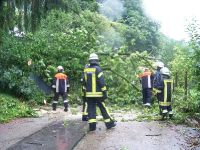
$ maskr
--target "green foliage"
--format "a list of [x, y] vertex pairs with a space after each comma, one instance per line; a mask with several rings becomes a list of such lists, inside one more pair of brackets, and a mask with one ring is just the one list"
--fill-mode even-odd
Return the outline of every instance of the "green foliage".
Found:
[[41, 102], [41, 97], [42, 99], [43, 95], [38, 89], [33, 81], [27, 77], [23, 75], [23, 71], [18, 68], [14, 66], [10, 67], [12, 68], [1, 70], [2, 71], [2, 75], [0, 79], [1, 86], [1, 90], [6, 92], [14, 94], [16, 96], [17, 96], [22, 99], [29, 100], [36, 100], [37, 102]]
[[191, 37], [191, 39], [189, 43], [191, 48], [192, 48], [193, 52], [193, 57], [191, 57], [193, 60], [194, 61], [192, 69], [196, 82], [197, 82], [196, 87], [197, 87], [199, 91], [200, 89], [200, 63], [199, 59], [200, 61], [200, 35], [199, 26], [199, 22], [196, 21], [196, 20], [192, 20], [194, 21], [189, 25], [188, 30], [189, 33]]
[[199, 92], [197, 90], [193, 89], [191, 89], [187, 98], [183, 96], [182, 95], [183, 91], [180, 90], [175, 92], [178, 94], [175, 95], [174, 100], [174, 107], [176, 107], [177, 112], [181, 112], [186, 113], [193, 115], [198, 112], [199, 108], [200, 110], [200, 105]]
[[102, 63], [102, 65], [105, 70], [105, 76], [107, 85], [109, 89], [108, 88], [109, 94], [109, 102], [117, 104], [121, 106], [122, 106], [129, 104], [137, 104], [141, 102], [141, 93], [140, 91], [141, 89], [139, 80], [137, 76], [138, 74], [138, 66], [143, 66], [151, 68], [150, 64], [151, 65], [152, 61], [148, 60], [148, 56], [147, 52], [139, 53], [140, 52], [135, 52], [135, 53], [124, 55], [113, 54], [109, 54], [110, 56], [107, 55]]
[[170, 62], [169, 65], [171, 69], [173, 75], [175, 76], [177, 73], [178, 77], [178, 86], [184, 88], [185, 76], [187, 71], [188, 77], [188, 81], [191, 87], [194, 85], [192, 83], [194, 78], [193, 73], [193, 71], [194, 59], [191, 59], [193, 54], [192, 53], [189, 48], [185, 46], [186, 47], [181, 46], [183, 47], [175, 47], [174, 50], [175, 52], [173, 61]]
[[159, 28], [158, 24], [146, 16], [142, 8], [142, 5], [141, 0], [125, 0], [124, 3], [125, 6], [127, 10], [125, 14], [124, 15], [122, 22], [127, 25], [127, 29], [124, 35], [127, 43], [128, 49], [130, 51], [136, 51], [134, 50], [142, 51], [147, 50], [147, 51], [155, 53], [159, 48], [159, 42], [158, 37], [159, 39], [158, 32], [158, 28]]
[[[98, 6], [96, 1], [94, 0], [86, 1], [88, 0], [61, 0], [57, 1], [53, 0], [43, 1], [38, 0], [32, 1], [28, 0], [24, 1], [20, 0], [16, 0], [8, 1], [3, 0], [1, 1], [0, 2], [0, 25], [1, 23], [0, 29], [0, 33], [3, 32], [9, 33], [7, 32], [12, 31], [14, 35], [15, 33], [14, 28], [18, 28], [20, 34], [20, 32], [35, 32], [38, 27], [40, 26], [40, 22], [42, 18], [45, 18], [48, 14], [48, 12], [54, 9], [61, 10], [71, 13], [78, 14], [83, 10], [89, 10], [93, 12], [97, 10]], [[1, 44], [1, 40], [0, 38], [0, 42]]]
[[[165, 64], [169, 62], [173, 61], [174, 57], [175, 59], [175, 54], [177, 50], [177, 47], [183, 47], [184, 43], [185, 42], [174, 41], [176, 40], [170, 39], [164, 35], [162, 34], [159, 35], [160, 39], [159, 43], [160, 47], [159, 45], [160, 48], [159, 51], [156, 52], [156, 54], [158, 58], [162, 58], [162, 60]], [[187, 47], [186, 45], [185, 47]]]
[[13, 97], [9, 96], [5, 94], [0, 93], [0, 104], [1, 102], [0, 109], [0, 121], [1, 123], [4, 122], [10, 121], [11, 119], [23, 117], [31, 117], [29, 116], [35, 117], [36, 115], [35, 111], [30, 107], [23, 102], [23, 103], [21, 102], [17, 99]]
[[[172, 71], [172, 75], [175, 80], [176, 75], [177, 77], [177, 83], [178, 83], [175, 88], [175, 92], [173, 94], [173, 101], [174, 101], [173, 105], [175, 112], [175, 119], [174, 119], [176, 123], [184, 123], [187, 117], [191, 117], [198, 116], [199, 108], [200, 110], [199, 88], [199, 83], [200, 77], [198, 73], [199, 67], [198, 69], [199, 55], [200, 46], [199, 48], [199, 42], [198, 42], [200, 38], [197, 28], [195, 24], [193, 24], [189, 27], [189, 31], [191, 36], [191, 40], [188, 45], [179, 43], [179, 42], [173, 44], [173, 40], [172, 43], [173, 49], [167, 51], [171, 53], [172, 54], [166, 55], [168, 57], [164, 57], [165, 53], [161, 52], [164, 58], [165, 59], [169, 61], [172, 60], [168, 65]], [[186, 90], [185, 86], [187, 86], [187, 91], [188, 91], [186, 96]], [[186, 84], [186, 72], [187, 74], [187, 85]], [[170, 45], [169, 48], [171, 47]]]

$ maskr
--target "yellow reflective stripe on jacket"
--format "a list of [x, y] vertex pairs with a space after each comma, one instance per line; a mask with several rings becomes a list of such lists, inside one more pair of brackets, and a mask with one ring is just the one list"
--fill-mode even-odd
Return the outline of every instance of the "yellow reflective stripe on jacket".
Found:
[[104, 122], [109, 123], [107, 122], [111, 122], [111, 121], [110, 117], [109, 119], [105, 119]]
[[85, 81], [87, 81], [87, 74], [85, 72], [84, 75]]
[[102, 92], [86, 92], [86, 97], [103, 97], [103, 96]]
[[90, 72], [95, 73], [96, 69], [97, 68], [86, 68], [85, 67], [84, 72]]
[[94, 72], [92, 75], [92, 92], [96, 92], [96, 74]]
[[100, 78], [103, 74], [103, 72], [101, 72], [98, 74], [98, 78]]
[[159, 102], [159, 105], [162, 106], [170, 106], [171, 104], [171, 102]]
[[89, 123], [96, 123], [96, 119], [89, 119]]
[[97, 68], [86, 68], [85, 67], [84, 72], [85, 81], [87, 81], [87, 72], [95, 73], [96, 69]]
[[106, 86], [105, 86], [100, 89], [103, 91], [107, 90]]
[[[92, 90], [93, 96], [96, 92], [96, 68], [85, 68], [84, 71], [85, 75], [85, 79], [87, 79], [87, 73], [92, 73]], [[100, 97], [102, 97], [101, 95]], [[86, 93], [86, 95], [87, 95], [87, 94]]]
[[164, 81], [164, 102], [167, 102], [167, 83], [168, 82]]
[[[173, 83], [171, 79], [167, 79], [169, 80], [165, 79], [164, 82], [164, 102], [167, 102], [167, 97], [168, 93], [167, 88], [167, 83], [171, 83], [171, 87], [172, 87], [172, 83]], [[171, 92], [170, 94], [172, 94], [172, 89]]]

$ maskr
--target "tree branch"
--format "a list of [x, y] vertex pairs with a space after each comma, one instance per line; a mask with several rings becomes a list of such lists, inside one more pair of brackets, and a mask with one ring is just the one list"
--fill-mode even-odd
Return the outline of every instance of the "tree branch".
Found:
[[130, 82], [132, 81], [130, 81], [126, 78], [115, 71], [110, 68], [104, 68], [102, 69], [110, 71], [118, 76], [127, 82], [127, 83], [132, 85], [132, 87], [138, 91], [140, 91], [140, 89], [139, 89], [134, 85]]

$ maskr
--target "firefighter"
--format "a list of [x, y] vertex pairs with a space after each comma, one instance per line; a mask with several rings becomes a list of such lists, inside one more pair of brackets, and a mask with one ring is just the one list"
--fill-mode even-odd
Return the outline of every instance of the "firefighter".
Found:
[[171, 103], [172, 99], [172, 94], [173, 82], [171, 78], [170, 80], [170, 72], [168, 68], [167, 67], [163, 67], [160, 71], [161, 75], [161, 79], [160, 81], [155, 88], [158, 90], [159, 90], [157, 95], [159, 102], [159, 107], [161, 111], [161, 116], [162, 114], [163, 120], [168, 114], [171, 119], [173, 115]]
[[159, 61], [157, 61], [155, 65], [156, 65], [156, 71], [154, 75], [154, 79], [153, 84], [155, 86], [157, 86], [158, 82], [159, 84], [161, 80], [161, 76], [160, 71], [164, 66], [164, 63]]
[[97, 124], [96, 115], [96, 105], [98, 106], [100, 110], [104, 120], [105, 124], [108, 130], [109, 129], [113, 127], [117, 125], [116, 124], [115, 121], [111, 118], [105, 106], [105, 101], [107, 98], [107, 90], [104, 79], [102, 70], [100, 66], [99, 67], [99, 62], [98, 55], [94, 53], [92, 53], [91, 55], [90, 53], [89, 60], [90, 65], [89, 67], [84, 69], [84, 85], [86, 88], [86, 96], [88, 104], [88, 115], [89, 121], [88, 119], [89, 125], [89, 130], [92, 131], [96, 130], [96, 122]]
[[[81, 79], [82, 87], [82, 98], [83, 102], [82, 115], [82, 121], [88, 121], [88, 106], [86, 96], [86, 89], [83, 83], [83, 79], [84, 77], [83, 75]], [[86, 63], [85, 68], [88, 68], [89, 66], [89, 64], [87, 64]]]
[[59, 96], [62, 96], [64, 103], [64, 111], [67, 112], [68, 110], [68, 105], [67, 94], [69, 91], [69, 86], [70, 88], [68, 78], [66, 74], [64, 74], [64, 68], [62, 66], [58, 66], [57, 69], [57, 73], [54, 77], [52, 87], [54, 90], [54, 96], [52, 106], [52, 108], [55, 112], [56, 108], [58, 102]]
[[152, 74], [148, 68], [144, 68], [144, 72], [140, 74], [139, 75], [140, 81], [142, 85], [142, 89], [143, 101], [143, 105], [149, 107], [151, 106], [151, 98], [152, 94], [153, 82], [153, 78]]
[[[155, 63], [156, 71], [154, 75], [153, 86], [153, 92], [156, 97], [157, 97], [158, 103], [159, 101], [158, 94], [159, 90], [156, 89], [158, 88], [156, 88], [161, 81], [161, 75], [160, 70], [164, 67], [164, 63], [160, 61], [156, 61]], [[161, 116], [162, 112], [160, 109], [160, 114]]]

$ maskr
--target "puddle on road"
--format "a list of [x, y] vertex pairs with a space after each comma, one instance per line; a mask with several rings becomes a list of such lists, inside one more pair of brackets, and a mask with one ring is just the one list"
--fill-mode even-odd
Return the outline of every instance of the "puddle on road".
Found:
[[66, 121], [55, 124], [49, 125], [51, 126], [46, 127], [24, 139], [13, 146], [7, 149], [8, 150], [71, 150], [80, 139], [86, 134], [87, 130], [87, 123], [77, 120], [66, 120]]

